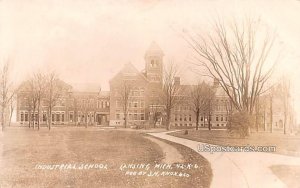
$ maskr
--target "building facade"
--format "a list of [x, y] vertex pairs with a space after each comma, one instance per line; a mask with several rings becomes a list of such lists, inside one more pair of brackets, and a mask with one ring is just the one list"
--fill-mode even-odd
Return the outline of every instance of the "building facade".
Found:
[[125, 121], [125, 116], [127, 116], [128, 124], [130, 126], [134, 125], [147, 124], [149, 123], [150, 108], [149, 107], [153, 102], [159, 98], [159, 93], [162, 87], [163, 59], [164, 54], [157, 44], [153, 42], [148, 49], [145, 54], [145, 71], [139, 71], [130, 63], [125, 64], [119, 73], [110, 80], [110, 93], [111, 91], [110, 100], [110, 126], [119, 126], [124, 125]]
[[[166, 117], [164, 101], [162, 101], [163, 81], [163, 60], [164, 54], [160, 47], [154, 41], [145, 53], [144, 59], [145, 69], [142, 71], [137, 70], [132, 63], [125, 64], [121, 70], [109, 81], [110, 87], [110, 91], [76, 91], [69, 85], [60, 80], [61, 92], [52, 110], [52, 115], [48, 114], [49, 107], [46, 98], [42, 98], [40, 108], [40, 115], [38, 115], [37, 106], [33, 107], [32, 89], [29, 82], [24, 82], [18, 91], [17, 96], [17, 121], [24, 125], [28, 124], [39, 119], [41, 124], [46, 124], [51, 117], [52, 124], [63, 125], [81, 125], [124, 126], [125, 122], [129, 126], [155, 126], [164, 125]], [[286, 127], [295, 124], [291, 104], [282, 103], [282, 94], [284, 89], [279, 85], [270, 94], [261, 96], [257, 104], [256, 111], [256, 124], [257, 130], [271, 131], [276, 130], [282, 130]], [[209, 108], [201, 112], [199, 117], [199, 127], [208, 128], [210, 123], [211, 128], [226, 128], [229, 117], [232, 110], [228, 96], [216, 79], [210, 87], [215, 95], [211, 100]], [[195, 85], [182, 85], [178, 76], [174, 81], [179, 88], [180, 92], [179, 94], [181, 102], [176, 104], [172, 110], [170, 122], [171, 126], [178, 128], [191, 128], [196, 127], [196, 116], [191, 104], [192, 102], [190, 90]]]
[[29, 82], [23, 82], [20, 87], [17, 94], [17, 109], [16, 107], [17, 120], [21, 125], [37, 124], [38, 118], [41, 125], [46, 125], [51, 117], [51, 123], [54, 125], [108, 125], [109, 119], [109, 92], [105, 91], [93, 92], [83, 92], [73, 91], [72, 87], [64, 82], [60, 81], [61, 87], [60, 92], [53, 106], [51, 116], [49, 116], [49, 107], [46, 96], [41, 97], [40, 109], [40, 113], [38, 113], [38, 103], [34, 97], [33, 90], [31, 87]]

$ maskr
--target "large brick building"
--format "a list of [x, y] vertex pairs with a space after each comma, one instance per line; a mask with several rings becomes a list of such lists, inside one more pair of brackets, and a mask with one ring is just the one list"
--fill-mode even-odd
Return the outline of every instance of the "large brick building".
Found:
[[[145, 53], [145, 71], [139, 71], [130, 63], [125, 64], [124, 66], [118, 74], [110, 80], [110, 89], [111, 93], [110, 98], [110, 126], [123, 126], [124, 124], [126, 112], [127, 114], [129, 126], [143, 124], [153, 124], [153, 117], [157, 112], [159, 117], [158, 124], [162, 124], [164, 120], [164, 105], [160, 99], [163, 85], [163, 58], [164, 54], [160, 47], [154, 42], [153, 42]], [[194, 111], [191, 109], [189, 92], [192, 85], [181, 85], [179, 76], [175, 81], [181, 91], [183, 96], [181, 100], [184, 100], [177, 105], [176, 105], [172, 112], [171, 122], [171, 126], [180, 127], [196, 127], [196, 119]], [[211, 125], [214, 127], [225, 127], [227, 123], [228, 110], [225, 108], [225, 104], [227, 104], [228, 100], [225, 93], [215, 82], [213, 88], [215, 90], [216, 96], [213, 102], [213, 106], [211, 112], [208, 116], [202, 116], [199, 118], [201, 127], [208, 127], [208, 122], [207, 117], [211, 117]], [[123, 98], [127, 89], [129, 92], [127, 99]], [[128, 109], [129, 110], [124, 110], [126, 104]]]
[[109, 91], [84, 91], [86, 92], [78, 91], [74, 91], [72, 86], [63, 82], [64, 81], [59, 81], [62, 86], [60, 92], [59, 97], [56, 101], [52, 111], [51, 117], [48, 117], [48, 109], [47, 101], [45, 97], [42, 98], [40, 108], [40, 116], [38, 116], [37, 105], [34, 111], [33, 102], [31, 96], [32, 89], [29, 82], [23, 82], [20, 87], [17, 94], [17, 106], [16, 110], [17, 118], [17, 122], [18, 122], [24, 125], [27, 125], [34, 120], [36, 123], [39, 117], [41, 125], [45, 125], [49, 119], [47, 118], [51, 118], [52, 124], [61, 125], [78, 125], [82, 124], [95, 125], [108, 125], [109, 117]]
[[[164, 53], [154, 41], [145, 53], [144, 59], [145, 69], [142, 71], [137, 70], [132, 63], [125, 64], [118, 74], [117, 74], [109, 81], [110, 87], [110, 91], [95, 90], [91, 91], [84, 89], [80, 91], [74, 90], [72, 86], [61, 81], [61, 94], [54, 107], [51, 116], [52, 124], [85, 125], [124, 126], [125, 120], [125, 116], [127, 113], [127, 126], [147, 125], [152, 126], [165, 124], [165, 107], [162, 100], [163, 76], [163, 61]], [[282, 87], [279, 86], [274, 90], [272, 95], [267, 95], [261, 96], [257, 104], [256, 117], [256, 124], [258, 129], [266, 131], [271, 130], [282, 130], [284, 123], [288, 126], [294, 124], [293, 111], [290, 102], [287, 107], [284, 111], [282, 100]], [[210, 109], [201, 113], [199, 119], [199, 127], [208, 127], [209, 121], [212, 128], [226, 128], [230, 109], [228, 96], [219, 84], [216, 79], [211, 86], [214, 94]], [[196, 116], [192, 108], [190, 92], [194, 85], [181, 85], [179, 77], [175, 77], [175, 83], [180, 89], [181, 102], [173, 108], [170, 123], [174, 127], [191, 128], [196, 126]], [[46, 124], [48, 117], [47, 113], [48, 109], [46, 102], [42, 98], [40, 118], [37, 114], [37, 109], [33, 112], [30, 99], [27, 95], [31, 92], [30, 83], [24, 82], [21, 86], [17, 94], [17, 121], [23, 124], [28, 124], [30, 120], [35, 120], [40, 119], [41, 124]]]
[[148, 49], [145, 54], [145, 71], [139, 71], [130, 63], [125, 64], [119, 73], [110, 80], [110, 125], [114, 126], [123, 125], [125, 120], [125, 116], [127, 113], [128, 121], [128, 125], [139, 124], [143, 124], [149, 120], [150, 111], [149, 107], [159, 96], [162, 86], [163, 62], [163, 58], [164, 54], [157, 44], [153, 42]]

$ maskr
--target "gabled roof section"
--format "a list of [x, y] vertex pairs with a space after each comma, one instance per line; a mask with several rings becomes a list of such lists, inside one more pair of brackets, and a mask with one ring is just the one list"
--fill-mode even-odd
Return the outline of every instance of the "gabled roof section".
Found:
[[150, 45], [148, 49], [146, 50], [145, 57], [153, 55], [163, 56], [164, 54], [162, 50], [159, 46], [154, 40]]
[[115, 80], [115, 79], [121, 76], [124, 77], [128, 76], [129, 77], [141, 76], [146, 81], [148, 81], [144, 74], [136, 69], [136, 67], [130, 62], [125, 64], [124, 64], [123, 68], [109, 81], [111, 82]]

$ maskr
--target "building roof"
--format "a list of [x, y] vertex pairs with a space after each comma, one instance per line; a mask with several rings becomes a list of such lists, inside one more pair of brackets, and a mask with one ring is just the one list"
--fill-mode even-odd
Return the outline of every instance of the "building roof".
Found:
[[73, 86], [73, 92], [97, 92], [101, 91], [101, 86], [100, 84], [90, 83], [74, 83], [70, 84]]
[[145, 57], [151, 55], [156, 55], [163, 56], [164, 54], [162, 50], [159, 46], [154, 40], [150, 45], [148, 49], [146, 50]]
[[114, 81], [117, 77], [121, 76], [123, 77], [134, 76], [132, 77], [139, 76], [146, 80], [144, 81], [148, 81], [148, 80], [144, 74], [136, 69], [136, 67], [130, 62], [125, 64], [124, 64], [123, 68], [110, 80], [110, 82]]

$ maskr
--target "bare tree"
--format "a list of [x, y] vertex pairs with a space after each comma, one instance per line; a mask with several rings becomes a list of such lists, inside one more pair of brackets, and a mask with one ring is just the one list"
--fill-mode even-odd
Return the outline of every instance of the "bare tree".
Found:
[[41, 104], [42, 100], [45, 95], [46, 83], [46, 76], [39, 72], [34, 75], [35, 94], [35, 95], [37, 102], [37, 119], [38, 131], [40, 128], [40, 114]]
[[15, 105], [16, 101], [15, 96], [16, 92], [13, 92], [13, 95], [10, 101], [9, 107], [10, 109], [9, 110], [10, 114], [9, 115], [9, 119], [8, 126], [12, 125], [11, 124], [13, 112], [14, 112], [16, 104]]
[[280, 94], [282, 99], [283, 106], [284, 120], [283, 122], [284, 134], [288, 133], [287, 132], [287, 122], [288, 118], [291, 114], [290, 113], [290, 84], [288, 80], [284, 77], [282, 80], [282, 86], [281, 90], [282, 90]]
[[180, 84], [176, 83], [176, 79], [178, 78], [179, 71], [178, 66], [175, 65], [174, 62], [170, 62], [169, 65], [164, 68], [163, 82], [163, 86], [162, 93], [163, 94], [162, 99], [165, 106], [166, 120], [166, 129], [170, 131], [170, 123], [172, 112], [172, 111], [176, 105], [177, 105], [181, 102], [185, 95], [180, 86]]
[[[36, 83], [34, 77], [31, 77], [29, 80], [29, 86], [28, 99], [31, 101], [29, 101], [31, 106], [30, 107], [32, 112], [32, 116], [30, 112], [29, 117], [32, 121], [33, 125], [33, 129], [35, 129], [36, 119], [36, 115], [35, 115], [38, 103], [38, 99]], [[30, 128], [30, 123], [29, 126]]]
[[191, 97], [191, 101], [190, 99], [192, 109], [195, 114], [196, 118], [196, 130], [200, 129], [199, 128], [199, 120], [200, 114], [205, 114], [206, 111], [209, 115], [211, 110], [209, 109], [211, 106], [211, 102], [212, 98], [210, 90], [211, 90], [210, 86], [204, 82], [201, 83], [199, 83], [196, 85], [191, 87], [190, 95]]
[[0, 90], [1, 99], [0, 97], [1, 106], [1, 110], [0, 108], [1, 114], [1, 119], [2, 131], [4, 131], [7, 121], [8, 114], [9, 108], [8, 108], [11, 101], [13, 97], [15, 92], [13, 88], [12, 81], [11, 83], [9, 75], [10, 71], [9, 66], [9, 61], [6, 61], [1, 68], [0, 73], [1, 78], [0, 83]]
[[162, 104], [159, 99], [160, 98], [155, 98], [157, 99], [152, 100], [150, 106], [150, 111], [151, 115], [150, 116], [153, 123], [153, 127], [156, 128], [156, 125], [160, 118], [162, 117], [162, 113], [163, 109], [161, 104]]
[[[219, 20], [215, 22], [213, 32], [210, 32], [206, 37], [199, 34], [196, 37], [189, 35], [186, 40], [192, 48], [195, 53], [195, 61], [192, 63], [203, 68], [209, 73], [205, 75], [218, 80], [220, 85], [224, 90], [231, 101], [234, 108], [241, 112], [245, 112], [251, 115], [255, 107], [255, 104], [259, 95], [265, 91], [265, 85], [271, 76], [278, 61], [278, 57], [275, 61], [268, 61], [274, 42], [275, 37], [269, 32], [263, 29], [257, 20], [246, 19], [240, 26], [236, 20], [229, 26]], [[248, 132], [250, 133], [250, 126]]]
[[130, 83], [132, 82], [128, 80], [124, 80], [122, 83], [120, 92], [121, 102], [123, 110], [124, 118], [124, 124], [125, 128], [127, 128], [128, 118], [129, 107], [129, 103], [131, 99], [131, 92], [133, 87], [133, 83]]
[[60, 98], [62, 94], [63, 88], [61, 81], [59, 80], [57, 74], [54, 72], [52, 72], [46, 76], [46, 84], [45, 97], [47, 105], [48, 111], [48, 119], [47, 117], [48, 123], [48, 127], [49, 131], [51, 129], [52, 121], [52, 113], [53, 109], [56, 104], [58, 99]]

